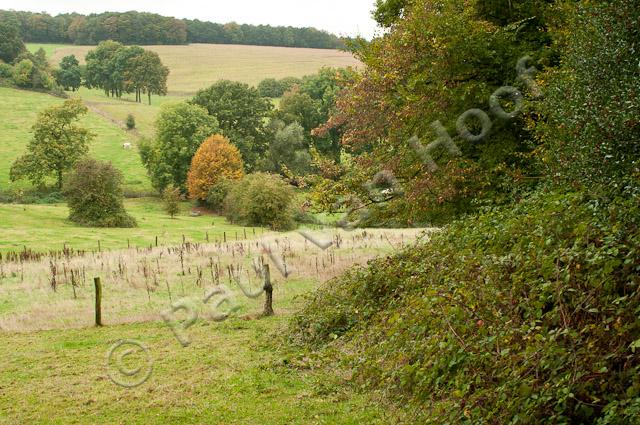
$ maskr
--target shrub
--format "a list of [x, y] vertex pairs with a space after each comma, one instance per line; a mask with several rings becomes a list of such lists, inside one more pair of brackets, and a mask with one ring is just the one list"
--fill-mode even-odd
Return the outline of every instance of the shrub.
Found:
[[301, 85], [302, 83], [302, 79], [295, 77], [286, 77], [280, 80], [280, 84], [282, 89], [282, 93], [280, 97], [285, 93], [291, 90], [297, 85]]
[[0, 78], [9, 79], [13, 77], [13, 67], [10, 65], [0, 61]]
[[15, 84], [20, 87], [32, 87], [32, 76], [34, 65], [32, 61], [28, 59], [24, 59], [19, 62], [13, 67], [13, 79]]
[[70, 211], [69, 219], [74, 222], [85, 226], [100, 227], [120, 227], [127, 228], [136, 226], [136, 220], [125, 212], [123, 203], [122, 174], [109, 163], [87, 158], [78, 162], [73, 171], [65, 183], [64, 191]]
[[165, 211], [173, 218], [179, 213], [180, 209], [181, 194], [179, 189], [169, 184], [164, 190], [162, 196]]
[[222, 212], [224, 207], [224, 201], [230, 190], [234, 182], [224, 177], [218, 180], [210, 189], [206, 201], [206, 205], [214, 211], [218, 212]]
[[259, 93], [262, 97], [273, 98], [279, 98], [283, 96], [286, 92], [290, 90], [296, 85], [300, 85], [303, 81], [301, 79], [293, 77], [287, 77], [280, 80], [277, 80], [273, 78], [268, 78], [263, 80], [259, 83], [257, 88]]
[[222, 178], [232, 179], [232, 180], [241, 178], [244, 174], [244, 168], [240, 151], [224, 137], [220, 135], [214, 135], [204, 141], [197, 151], [192, 160], [190, 169], [188, 174], [187, 183], [189, 194], [192, 199], [203, 201], [207, 199], [210, 190], [217, 181]]
[[295, 318], [292, 328], [292, 339], [315, 345], [331, 344], [333, 352], [345, 353], [343, 359], [355, 369], [355, 383], [381, 388], [399, 401], [413, 400], [429, 415], [415, 423], [484, 423], [488, 424], [545, 423], [636, 424], [640, 406], [640, 321], [636, 318], [640, 307], [640, 213], [636, 199], [603, 203], [602, 199], [589, 199], [577, 194], [550, 194], [533, 196], [517, 205], [491, 211], [453, 224], [427, 242], [414, 246], [395, 256], [375, 260], [366, 268], [356, 268], [311, 296], [306, 307]]
[[[547, 119], [539, 120], [537, 127], [540, 139], [544, 144], [541, 150], [543, 163], [547, 169], [547, 173], [559, 183], [593, 189], [603, 186], [605, 190], [626, 187], [640, 192], [640, 184], [637, 179], [640, 160], [640, 99], [638, 92], [640, 73], [638, 62], [638, 23], [640, 19], [640, 8], [637, 1], [615, 0], [607, 2], [576, 2], [574, 8], [567, 13], [571, 32], [560, 31], [559, 40], [567, 44], [561, 67], [549, 72], [543, 79], [550, 82], [542, 108]], [[636, 179], [631, 178], [635, 173]]]
[[246, 225], [267, 226], [275, 230], [288, 230], [294, 227], [293, 212], [294, 190], [278, 176], [264, 173], [254, 173], [246, 176], [232, 186], [224, 202], [224, 214], [232, 222]]
[[128, 130], [132, 130], [136, 128], [136, 122], [134, 117], [132, 114], [128, 114], [127, 118], [126, 119], [126, 126]]

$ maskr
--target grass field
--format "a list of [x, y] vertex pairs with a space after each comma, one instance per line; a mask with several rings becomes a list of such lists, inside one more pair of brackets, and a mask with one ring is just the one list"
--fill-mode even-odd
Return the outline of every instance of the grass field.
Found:
[[[275, 347], [273, 341], [282, 333], [287, 317], [257, 320], [232, 319], [222, 324], [201, 323], [189, 329], [193, 344], [185, 349], [177, 342], [167, 327], [159, 323], [140, 324], [92, 329], [41, 332], [29, 334], [0, 333], [0, 358], [3, 366], [0, 370], [0, 424], [138, 424], [153, 425], [178, 424], [271, 425], [294, 424], [373, 424], [398, 423], [393, 411], [368, 395], [355, 393], [346, 386], [349, 374], [317, 368], [305, 357]], [[153, 372], [148, 382], [133, 390], [116, 386], [108, 377], [105, 354], [111, 345], [122, 339], [138, 339], [149, 348], [153, 361]], [[132, 368], [144, 365], [143, 360], [133, 353], [128, 360]]]
[[[265, 78], [300, 77], [317, 72], [323, 66], [339, 67], [358, 66], [360, 62], [349, 53], [333, 50], [254, 46], [199, 44], [193, 44], [186, 46], [144, 46], [159, 54], [163, 62], [170, 70], [168, 85], [170, 95], [191, 95], [200, 89], [208, 86], [220, 79], [226, 79], [243, 82], [252, 85], [256, 85]], [[29, 45], [29, 49], [33, 51], [40, 47], [51, 53], [51, 63], [58, 64], [63, 57], [74, 53], [81, 62], [93, 46]]]
[[[310, 353], [302, 352], [284, 341], [288, 319], [304, 302], [302, 296], [314, 290], [319, 283], [340, 274], [347, 268], [398, 248], [422, 234], [417, 230], [368, 230], [323, 234], [341, 242], [323, 251], [296, 233], [260, 236], [260, 240], [210, 244], [189, 248], [182, 246], [185, 263], [182, 267], [176, 249], [128, 250], [97, 253], [84, 256], [22, 263], [0, 262], [0, 360], [0, 424], [115, 424], [363, 424], [401, 423], [400, 413], [381, 403], [376, 395], [356, 393], [349, 384], [352, 374], [336, 365], [323, 365], [323, 360]], [[260, 318], [264, 295], [254, 300], [243, 295], [235, 278], [253, 291], [262, 285], [258, 270], [253, 270], [252, 259], [269, 256], [257, 247], [265, 244], [276, 258], [286, 262], [291, 274], [285, 279], [271, 259], [275, 317]], [[186, 302], [198, 315], [198, 320], [190, 327], [178, 331], [189, 345], [183, 346], [159, 315], [177, 301]], [[205, 304], [203, 296], [222, 284], [230, 290], [233, 312], [227, 321], [216, 322], [209, 317], [218, 297]], [[94, 291], [91, 276], [103, 277], [103, 328], [92, 328]], [[149, 358], [139, 352], [116, 351], [116, 357], [107, 360], [111, 346], [122, 340], [136, 340], [148, 348]], [[85, 269], [88, 277], [74, 286], [66, 274]], [[171, 322], [180, 327], [188, 314], [176, 311]], [[50, 283], [52, 263], [59, 273], [55, 292]], [[121, 382], [142, 383], [136, 388], [124, 388], [112, 382], [113, 378]], [[142, 380], [149, 369], [149, 380]], [[232, 268], [234, 279], [227, 277]]]
[[[0, 242], [0, 252], [21, 250], [25, 246], [36, 251], [61, 250], [65, 245], [76, 250], [96, 250], [99, 240], [103, 249], [114, 249], [127, 248], [127, 239], [132, 247], [147, 247], [154, 242], [157, 235], [161, 245], [180, 245], [183, 235], [190, 241], [203, 242], [208, 232], [211, 240], [221, 239], [225, 231], [229, 238], [235, 238], [236, 231], [243, 237], [245, 228], [228, 224], [223, 217], [206, 215], [191, 218], [188, 214], [191, 204], [185, 202], [182, 207], [182, 214], [172, 219], [163, 211], [161, 202], [155, 198], [125, 199], [125, 207], [129, 213], [135, 217], [139, 227], [131, 229], [112, 229], [79, 227], [68, 220], [68, 209], [66, 205], [26, 205], [0, 204], [0, 231], [2, 235]], [[253, 235], [251, 227], [248, 232]]]
[[[15, 188], [26, 187], [30, 184], [25, 181], [10, 184], [9, 177], [9, 171], [12, 163], [20, 156], [25, 153], [26, 147], [31, 137], [31, 128], [39, 112], [48, 107], [61, 104], [63, 100], [49, 95], [27, 91], [5, 88], [0, 87], [0, 157], [0, 190], [5, 190], [10, 187]], [[97, 136], [91, 143], [90, 155], [98, 159], [111, 161], [124, 175], [125, 189], [129, 191], [146, 192], [152, 191], [150, 182], [136, 150], [123, 150], [122, 144], [131, 140], [131, 135], [108, 119], [95, 113], [89, 113], [82, 118], [82, 124]]]

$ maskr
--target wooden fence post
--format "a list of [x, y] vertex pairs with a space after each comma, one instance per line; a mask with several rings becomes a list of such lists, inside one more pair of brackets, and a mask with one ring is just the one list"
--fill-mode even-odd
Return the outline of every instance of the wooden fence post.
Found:
[[273, 303], [273, 287], [270, 278], [270, 270], [268, 264], [264, 264], [263, 267], [264, 287], [263, 288], [266, 295], [263, 316], [273, 316], [274, 314], [272, 303]]
[[102, 326], [101, 309], [102, 288], [101, 281], [100, 277], [94, 277], [95, 293], [95, 322], [96, 326], [100, 327]]

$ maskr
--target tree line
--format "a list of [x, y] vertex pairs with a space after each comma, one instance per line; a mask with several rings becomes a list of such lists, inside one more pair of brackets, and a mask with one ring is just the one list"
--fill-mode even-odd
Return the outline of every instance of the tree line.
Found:
[[[147, 93], [149, 104], [151, 104], [151, 94], [162, 95], [167, 95], [167, 78], [170, 70], [163, 65], [158, 54], [144, 49], [138, 46], [126, 46], [116, 41], [106, 41], [100, 43], [97, 48], [89, 52], [86, 57], [85, 85], [89, 88], [100, 88], [109, 96], [120, 98], [123, 93], [135, 93], [137, 102], [142, 102], [142, 93]], [[61, 71], [66, 59], [71, 61], [74, 57], [66, 57], [61, 64]]]
[[124, 93], [135, 93], [137, 103], [142, 101], [142, 94], [146, 93], [150, 105], [152, 95], [166, 95], [169, 70], [162, 62], [158, 54], [138, 46], [126, 46], [121, 43], [109, 40], [101, 43], [86, 55], [86, 66], [81, 66], [74, 55], [67, 56], [62, 59], [57, 69], [51, 69], [47, 60], [45, 52], [41, 47], [34, 55], [28, 51], [19, 36], [17, 21], [9, 19], [2, 20], [4, 13], [0, 11], [0, 80], [22, 88], [60, 92], [64, 90], [76, 90], [83, 84], [88, 88], [102, 89], [107, 96], [121, 98]]
[[153, 45], [157, 44], [174, 45], [191, 43], [234, 44], [335, 49], [344, 47], [343, 40], [333, 34], [313, 28], [275, 27], [267, 25], [254, 25], [238, 24], [234, 22], [222, 24], [197, 20], [181, 20], [156, 14], [131, 11], [123, 13], [107, 12], [99, 14], [83, 15], [75, 13], [52, 16], [48, 14], [17, 11], [5, 11], [0, 17], [8, 15], [19, 22], [21, 36], [25, 42], [60, 43], [71, 43], [81, 45], [92, 45], [108, 40], [112, 40], [127, 44]]

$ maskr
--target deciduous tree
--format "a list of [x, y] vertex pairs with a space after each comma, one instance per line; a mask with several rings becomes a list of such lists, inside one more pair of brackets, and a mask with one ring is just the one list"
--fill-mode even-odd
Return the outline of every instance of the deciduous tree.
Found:
[[216, 118], [208, 114], [206, 110], [200, 106], [187, 103], [181, 103], [163, 107], [156, 123], [156, 131], [157, 135], [155, 141], [148, 141], [140, 143], [140, 153], [155, 188], [160, 192], [171, 183], [182, 190], [186, 194], [186, 181], [192, 159], [204, 139], [221, 132]]
[[225, 136], [240, 149], [246, 169], [253, 169], [257, 161], [265, 152], [268, 146], [268, 137], [265, 127], [265, 118], [273, 107], [270, 101], [262, 97], [255, 88], [249, 87], [247, 84], [223, 80], [206, 89], [199, 91], [190, 103], [205, 107], [211, 116], [216, 117]]
[[81, 69], [78, 61], [74, 54], [63, 58], [60, 63], [60, 67], [55, 74], [57, 83], [66, 90], [71, 90], [75, 91], [81, 86]]
[[20, 34], [20, 23], [11, 12], [0, 11], [0, 60], [1, 60], [7, 63], [12, 63], [17, 58], [19, 54], [26, 50]]
[[32, 128], [34, 135], [27, 148], [27, 153], [15, 161], [11, 168], [10, 174], [12, 181], [23, 178], [27, 178], [37, 185], [43, 184], [46, 177], [53, 174], [57, 180], [57, 187], [62, 188], [64, 172], [73, 167], [79, 159], [88, 153], [90, 140], [95, 136], [84, 128], [76, 124], [80, 117], [88, 111], [80, 99], [69, 99], [59, 106], [51, 107], [40, 113], [36, 122]]
[[188, 176], [188, 189], [190, 197], [195, 200], [204, 201], [207, 199], [210, 189], [222, 179], [235, 180], [242, 178], [244, 174], [244, 168], [241, 155], [238, 149], [230, 143], [228, 139], [220, 135], [214, 135], [203, 142], [194, 156], [192, 160], [191, 167]]
[[163, 190], [162, 195], [163, 202], [165, 211], [169, 214], [172, 219], [178, 214], [180, 210], [180, 206], [181, 196], [180, 189], [173, 186], [174, 185], [169, 185]]

